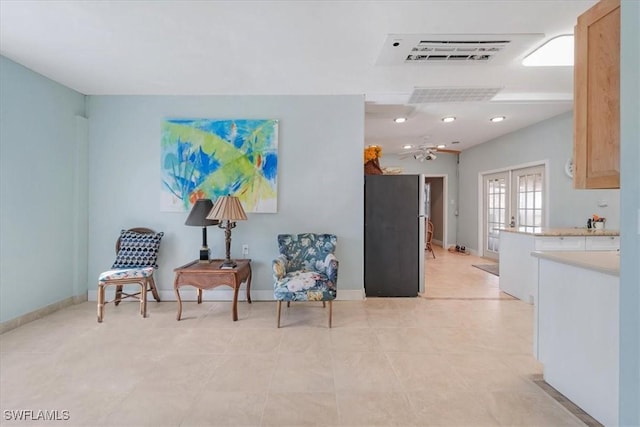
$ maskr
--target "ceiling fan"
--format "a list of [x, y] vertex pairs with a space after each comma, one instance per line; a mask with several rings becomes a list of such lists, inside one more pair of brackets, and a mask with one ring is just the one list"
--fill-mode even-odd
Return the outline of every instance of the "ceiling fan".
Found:
[[426, 160], [434, 160], [438, 157], [436, 153], [447, 153], [458, 154], [461, 152], [458, 150], [446, 149], [444, 147], [440, 148], [438, 146], [428, 145], [419, 145], [421, 146], [412, 147], [407, 149], [401, 154], [399, 156], [400, 159], [405, 159], [411, 157], [423, 163]]

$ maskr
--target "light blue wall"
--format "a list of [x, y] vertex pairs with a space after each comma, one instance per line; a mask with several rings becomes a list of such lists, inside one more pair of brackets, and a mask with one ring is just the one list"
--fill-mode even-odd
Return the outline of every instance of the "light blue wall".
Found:
[[82, 157], [86, 150], [86, 137], [78, 127], [76, 115], [84, 115], [84, 96], [27, 69], [4, 57], [0, 57], [0, 312], [0, 321], [4, 322], [73, 296], [86, 295], [87, 233], [86, 227], [87, 213], [84, 171], [88, 160]]
[[640, 426], [640, 257], [640, 174], [638, 170], [640, 166], [640, 8], [640, 2], [625, 0], [621, 2], [621, 234], [620, 339], [620, 384], [619, 388], [620, 404], [619, 421], [622, 426]]
[[457, 217], [456, 212], [458, 204], [458, 187], [457, 164], [457, 155], [453, 154], [439, 153], [436, 160], [420, 162], [412, 158], [401, 159], [397, 154], [383, 154], [380, 161], [381, 167], [396, 167], [401, 168], [404, 174], [424, 174], [427, 176], [438, 176], [447, 175], [447, 181], [448, 201], [447, 210], [447, 242], [445, 242], [444, 247], [456, 244]]
[[[569, 112], [533, 125], [464, 151], [460, 154], [459, 204], [458, 242], [471, 248], [478, 250], [478, 173], [534, 162], [548, 160], [547, 176], [549, 181], [549, 217], [547, 223], [549, 227], [565, 227], [586, 226], [587, 218], [595, 213], [608, 219], [606, 225], [608, 229], [619, 229], [620, 223], [620, 190], [577, 190], [573, 188], [572, 180], [564, 174], [566, 160], [572, 156], [573, 146], [573, 114]], [[598, 207], [598, 201], [606, 201], [608, 207]]]
[[[197, 258], [201, 242], [201, 228], [184, 226], [187, 213], [160, 212], [160, 135], [162, 119], [170, 117], [199, 118], [270, 118], [279, 120], [278, 212], [274, 214], [248, 214], [248, 221], [239, 223], [232, 233], [231, 257], [241, 257], [242, 244], [249, 244], [253, 270], [252, 299], [273, 299], [271, 261], [277, 254], [276, 235], [280, 233], [329, 232], [338, 235], [337, 255], [340, 261], [338, 298], [355, 297], [361, 298], [363, 286], [363, 188], [362, 154], [364, 137], [364, 100], [362, 96], [91, 96], [89, 100], [90, 128], [90, 216], [89, 277], [94, 278], [112, 263], [114, 258], [114, 242], [121, 228], [146, 226], [165, 233], [161, 246], [157, 283], [163, 296], [168, 299], [173, 298], [173, 269]], [[208, 242], [214, 257], [224, 257], [224, 232], [216, 227], [208, 227]]]

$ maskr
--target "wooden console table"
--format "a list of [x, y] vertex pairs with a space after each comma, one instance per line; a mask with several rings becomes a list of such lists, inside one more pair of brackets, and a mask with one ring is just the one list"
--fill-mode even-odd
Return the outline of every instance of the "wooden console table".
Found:
[[211, 260], [207, 263], [201, 263], [197, 260], [174, 269], [175, 274], [174, 289], [178, 304], [178, 309], [176, 319], [180, 321], [182, 310], [182, 303], [179, 291], [180, 286], [190, 285], [197, 288], [197, 301], [199, 305], [202, 301], [202, 291], [205, 289], [211, 289], [223, 285], [231, 286], [234, 290], [232, 316], [234, 321], [238, 321], [237, 304], [239, 290], [242, 283], [246, 281], [247, 302], [251, 303], [250, 291], [251, 277], [251, 272], [250, 259], [243, 259], [235, 260], [237, 266], [232, 269], [223, 269], [219, 268], [223, 260], [218, 259], [216, 260]]

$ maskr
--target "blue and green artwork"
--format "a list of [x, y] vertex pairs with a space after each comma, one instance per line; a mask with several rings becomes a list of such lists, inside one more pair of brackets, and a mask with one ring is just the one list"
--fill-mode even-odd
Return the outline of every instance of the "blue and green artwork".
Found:
[[161, 207], [163, 211], [188, 211], [197, 199], [208, 198], [214, 201], [221, 195], [238, 196], [246, 212], [277, 212], [278, 120], [243, 120], [179, 119], [168, 119], [162, 123], [161, 152]]

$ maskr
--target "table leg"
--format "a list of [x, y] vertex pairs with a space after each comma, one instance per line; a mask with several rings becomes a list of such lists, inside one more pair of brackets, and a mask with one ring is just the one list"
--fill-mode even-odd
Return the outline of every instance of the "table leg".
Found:
[[238, 317], [237, 306], [240, 283], [238, 283], [237, 277], [234, 277], [233, 283], [234, 287], [233, 308], [233, 321], [237, 321]]
[[175, 289], [176, 299], [178, 303], [178, 309], [176, 319], [178, 321], [180, 321], [181, 317], [182, 307], [182, 303], [179, 292], [179, 288], [177, 286]]
[[248, 277], [246, 281], [246, 288], [247, 300], [249, 304], [251, 303], [250, 290], [252, 275], [252, 273], [250, 265], [249, 266], [249, 273]]
[[199, 288], [197, 288], [197, 303], [200, 304], [202, 303], [202, 298], [203, 290]]

